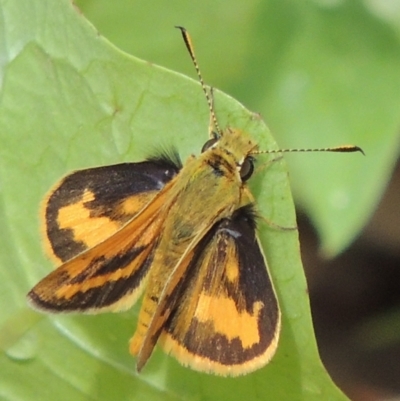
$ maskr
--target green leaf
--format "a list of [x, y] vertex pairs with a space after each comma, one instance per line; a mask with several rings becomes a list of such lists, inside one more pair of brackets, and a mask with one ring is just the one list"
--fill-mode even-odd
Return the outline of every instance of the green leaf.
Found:
[[[16, 2], [0, 0], [2, 80], [0, 102], [0, 171], [2, 240], [0, 244], [0, 332], [0, 396], [6, 400], [108, 400], [113, 399], [136, 400], [241, 400], [245, 397], [254, 400], [341, 400], [345, 399], [325, 372], [319, 359], [313, 334], [305, 282], [301, 266], [297, 232], [275, 227], [294, 227], [295, 218], [284, 159], [272, 163], [260, 158], [259, 173], [251, 185], [262, 215], [275, 225], [260, 223], [260, 235], [278, 294], [283, 316], [283, 326], [278, 353], [268, 366], [250, 375], [233, 379], [200, 374], [179, 365], [176, 361], [157, 350], [141, 374], [136, 373], [133, 359], [128, 352], [128, 340], [134, 331], [137, 307], [127, 313], [92, 316], [37, 316], [25, 306], [25, 293], [52, 268], [42, 252], [39, 233], [38, 205], [50, 186], [73, 169], [142, 159], [158, 145], [177, 145], [184, 159], [190, 154], [197, 154], [207, 137], [208, 109], [198, 83], [181, 75], [124, 54], [101, 37], [68, 0], [20, 0]], [[216, 105], [219, 122], [224, 128], [227, 124], [251, 132], [264, 149], [277, 146], [262, 121], [227, 95], [216, 92]], [[174, 31], [177, 43], [181, 41], [179, 31]], [[182, 42], [180, 51], [187, 57]]]

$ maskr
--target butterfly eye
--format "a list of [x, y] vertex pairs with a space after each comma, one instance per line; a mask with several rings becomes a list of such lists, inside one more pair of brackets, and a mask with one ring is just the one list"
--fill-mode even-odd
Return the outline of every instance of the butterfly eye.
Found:
[[203, 145], [201, 152], [203, 153], [204, 152], [211, 147], [217, 142], [218, 142], [218, 138], [213, 138], [209, 140]]
[[254, 171], [254, 161], [252, 157], [246, 157], [245, 160], [244, 160], [240, 170], [240, 176], [243, 182], [247, 181], [250, 178]]

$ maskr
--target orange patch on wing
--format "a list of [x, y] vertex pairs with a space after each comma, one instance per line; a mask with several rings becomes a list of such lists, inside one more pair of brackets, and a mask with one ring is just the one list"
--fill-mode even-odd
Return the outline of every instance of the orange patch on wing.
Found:
[[120, 224], [105, 216], [97, 217], [91, 216], [91, 210], [84, 206], [86, 202], [94, 201], [95, 197], [93, 193], [89, 191], [85, 191], [80, 201], [70, 205], [61, 208], [58, 213], [57, 222], [60, 229], [70, 229], [73, 233], [73, 237], [75, 241], [84, 243], [86, 247], [90, 248], [98, 244], [108, 238], [120, 228]]
[[201, 292], [195, 314], [195, 318], [201, 323], [212, 322], [216, 332], [223, 335], [229, 340], [239, 338], [244, 348], [249, 348], [260, 342], [260, 337], [258, 324], [259, 318], [259, 314], [263, 306], [262, 302], [258, 301], [253, 304], [253, 310], [251, 314], [245, 310], [239, 311], [234, 300], [224, 296], [210, 296]]
[[136, 214], [156, 195], [158, 191], [149, 191], [147, 192], [128, 197], [121, 202], [120, 209], [123, 214], [128, 215], [134, 216]]
[[225, 273], [228, 280], [232, 283], [234, 283], [238, 281], [239, 275], [239, 268], [237, 262], [238, 261], [233, 261], [229, 262], [229, 260], [227, 264], [225, 267]]

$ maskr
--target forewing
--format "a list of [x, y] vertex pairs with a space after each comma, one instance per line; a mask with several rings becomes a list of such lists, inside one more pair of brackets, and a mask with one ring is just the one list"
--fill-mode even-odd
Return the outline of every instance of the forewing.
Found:
[[79, 254], [62, 265], [43, 279], [29, 292], [28, 297], [34, 307], [52, 312], [60, 312], [83, 311], [95, 313], [102, 311], [114, 311], [126, 309], [132, 305], [140, 295], [153, 259], [153, 252], [157, 245], [160, 232], [167, 210], [164, 205], [174, 182], [170, 181], [164, 188], [137, 216], [107, 239], [95, 246]]
[[139, 163], [127, 163], [88, 169], [75, 172], [65, 177], [49, 194], [44, 201], [43, 214], [46, 247], [50, 255], [59, 262], [65, 262], [88, 249], [100, 243], [115, 233], [147, 205], [162, 188], [178, 173], [181, 166], [178, 156], [170, 157], [163, 156]]
[[276, 350], [280, 327], [280, 314], [274, 288], [268, 273], [267, 265], [256, 236], [253, 208], [249, 205], [238, 209], [230, 219], [223, 219], [215, 225], [196, 248], [185, 278], [176, 288], [170, 300], [176, 305], [164, 327], [160, 340], [163, 349], [177, 358], [183, 365], [187, 365], [196, 370], [234, 376], [250, 372], [266, 364], [272, 357]]

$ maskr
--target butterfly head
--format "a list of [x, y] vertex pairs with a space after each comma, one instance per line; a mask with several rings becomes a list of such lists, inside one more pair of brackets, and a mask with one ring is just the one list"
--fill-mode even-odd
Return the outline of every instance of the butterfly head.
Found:
[[235, 165], [242, 181], [245, 181], [250, 178], [254, 170], [252, 153], [256, 153], [258, 150], [258, 146], [246, 132], [236, 129], [228, 128], [219, 133], [213, 132], [213, 137], [205, 143], [201, 151], [204, 152], [211, 149], [217, 152], [229, 162]]

